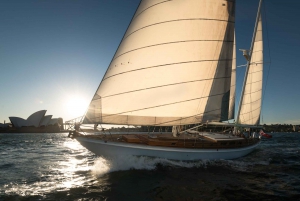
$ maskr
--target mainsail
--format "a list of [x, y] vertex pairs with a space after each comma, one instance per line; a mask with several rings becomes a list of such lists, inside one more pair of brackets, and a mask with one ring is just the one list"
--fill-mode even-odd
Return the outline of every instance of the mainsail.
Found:
[[222, 121], [228, 119], [233, 48], [234, 37], [235, 9], [235, 0], [142, 0], [105, 74], [90, 104], [84, 119], [83, 123], [97, 123], [139, 125], [177, 125], [192, 124], [210, 121]]
[[241, 105], [240, 115], [237, 123], [243, 124], [258, 125], [260, 121], [261, 106], [262, 100], [263, 73], [263, 43], [262, 22], [261, 15], [259, 15], [259, 19], [255, 35], [255, 39], [252, 52], [251, 54], [251, 58], [249, 66], [249, 70], [247, 75], [245, 88]]

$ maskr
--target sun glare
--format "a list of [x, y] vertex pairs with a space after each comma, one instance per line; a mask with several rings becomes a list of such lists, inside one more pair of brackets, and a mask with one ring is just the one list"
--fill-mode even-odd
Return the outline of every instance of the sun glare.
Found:
[[66, 111], [71, 118], [76, 118], [80, 116], [84, 115], [85, 112], [88, 106], [88, 100], [80, 96], [70, 96], [65, 103], [65, 105]]

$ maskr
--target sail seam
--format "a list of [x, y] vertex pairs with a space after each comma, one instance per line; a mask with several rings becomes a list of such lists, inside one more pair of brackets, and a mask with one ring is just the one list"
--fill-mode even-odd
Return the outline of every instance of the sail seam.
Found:
[[196, 118], [200, 115], [202, 115], [201, 123], [203, 120], [203, 116], [204, 114], [213, 112], [221, 110], [221, 108], [218, 109], [212, 110], [207, 112], [199, 113], [198, 114], [186, 117], [181, 117], [177, 119], [169, 121], [163, 122], [158, 124], [154, 124], [154, 126], [161, 125], [169, 123], [178, 121], [179, 120], [183, 120], [194, 117], [195, 118]]
[[245, 115], [253, 112], [254, 111], [255, 111], [261, 108], [262, 107], [259, 107], [249, 112], [245, 113], [241, 113], [241, 115]]
[[233, 59], [224, 59], [220, 60], [204, 60], [188, 61], [180, 62], [176, 63], [172, 63], [160, 65], [153, 66], [142, 68], [132, 70], [119, 73], [109, 76], [103, 79], [103, 81], [109, 78], [119, 75], [128, 73], [141, 70], [145, 70], [148, 69], [161, 67], [166, 66], [176, 65], [192, 63], [203, 62], [221, 61], [230, 61]]
[[243, 94], [246, 95], [253, 94], [257, 92], [262, 91], [262, 89], [259, 89], [259, 90], [252, 92], [252, 91], [248, 93]]
[[142, 47], [130, 50], [119, 55], [113, 58], [113, 60], [117, 59], [119, 57], [131, 52], [147, 48], [158, 46], [172, 44], [180, 43], [195, 42], [226, 42], [230, 43], [234, 41], [217, 40], [187, 40], [185, 41], [179, 41], [164, 43], [156, 44]]
[[186, 84], [196, 82], [206, 81], [209, 80], [224, 79], [230, 78], [230, 76], [226, 77], [212, 78], [208, 79], [196, 80], [184, 82], [175, 83], [171, 84], [164, 85], [152, 87], [141, 89], [130, 91], [125, 92], [111, 95], [101, 97], [102, 99], [104, 98], [120, 95], [130, 93], [141, 91], [152, 89], [164, 87], [176, 85], [182, 84]]
[[256, 116], [252, 118], [245, 120], [245, 116], [244, 118], [243, 116], [244, 120], [243, 122], [245, 123], [251, 121], [251, 122], [249, 123], [254, 124], [253, 121], [253, 119], [257, 119], [257, 117], [261, 116], [259, 115], [257, 116]]
[[182, 19], [172, 20], [161, 22], [156, 23], [145, 26], [138, 29], [132, 32], [126, 36], [125, 36], [123, 40], [124, 40], [130, 36], [134, 33], [143, 29], [146, 28], [160, 24], [172, 22], [182, 21], [195, 20], [200, 20], [215, 21], [225, 22], [232, 23], [236, 23], [233, 21], [225, 20], [217, 19], [201, 18], [190, 18], [188, 19]]
[[150, 6], [143, 10], [134, 17], [133, 19], [135, 19], [141, 14], [147, 10], [151, 8], [160, 4], [166, 3], [170, 1], [171, 1], [173, 0], [169, 0], [161, 2], [160, 2], [156, 4]]
[[[144, 110], [155, 108], [167, 106], [177, 104], [186, 102], [193, 101], [205, 98], [216, 96], [220, 96], [226, 94], [224, 93], [220, 93], [222, 94], [217, 94], [209, 96], [196, 98], [192, 99], [185, 100], [183, 101], [179, 101], [171, 103], [164, 104], [150, 107], [144, 108], [128, 111], [123, 112], [114, 114], [107, 115], [103, 115], [103, 117], [111, 116], [116, 115], [118, 115], [131, 112], [135, 112], [139, 111]], [[218, 110], [220, 110], [219, 108]]]
[[250, 85], [251, 83], [251, 85], [262, 81], [263, 80], [258, 80], [258, 81], [247, 83], [247, 85]]
[[260, 98], [256, 100], [251, 102], [242, 104], [243, 105], [247, 105], [258, 101], [262, 99]]
[[[261, 49], [260, 50], [257, 50], [252, 52], [252, 56], [254, 53], [257, 53], [257, 52], [263, 52], [263, 50]], [[251, 64], [256, 62], [253, 62]], [[262, 60], [261, 61], [262, 61]], [[257, 61], [256, 61], [257, 62]]]
[[254, 72], [248, 73], [248, 75], [253, 74], [264, 71], [262, 70], [258, 71], [256, 71]]

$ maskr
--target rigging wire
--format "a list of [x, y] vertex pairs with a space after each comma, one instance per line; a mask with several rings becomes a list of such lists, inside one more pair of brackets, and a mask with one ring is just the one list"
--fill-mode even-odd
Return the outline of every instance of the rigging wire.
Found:
[[[271, 61], [270, 45], [269, 39], [268, 24], [267, 18], [266, 7], [265, 3], [263, 0], [264, 13], [266, 21], [266, 32], [268, 44], [268, 49], [269, 57], [270, 61], [268, 66], [269, 66], [267, 73], [266, 82], [265, 88], [263, 93], [262, 102], [262, 107], [263, 109], [263, 105], [266, 91], [267, 87], [268, 79], [270, 72], [271, 67], [271, 63], [272, 59]], [[263, 121], [263, 115], [261, 115], [262, 117], [262, 123]]]

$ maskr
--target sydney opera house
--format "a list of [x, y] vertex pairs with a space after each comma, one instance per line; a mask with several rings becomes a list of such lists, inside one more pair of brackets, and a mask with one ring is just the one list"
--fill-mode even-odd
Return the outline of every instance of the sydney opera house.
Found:
[[18, 117], [9, 117], [11, 124], [0, 124], [0, 130], [4, 131], [13, 132], [59, 132], [63, 126], [63, 119], [61, 118], [52, 118], [52, 115], [45, 115], [47, 111], [48, 110], [43, 110], [35, 112], [31, 115], [26, 119], [25, 119]]

